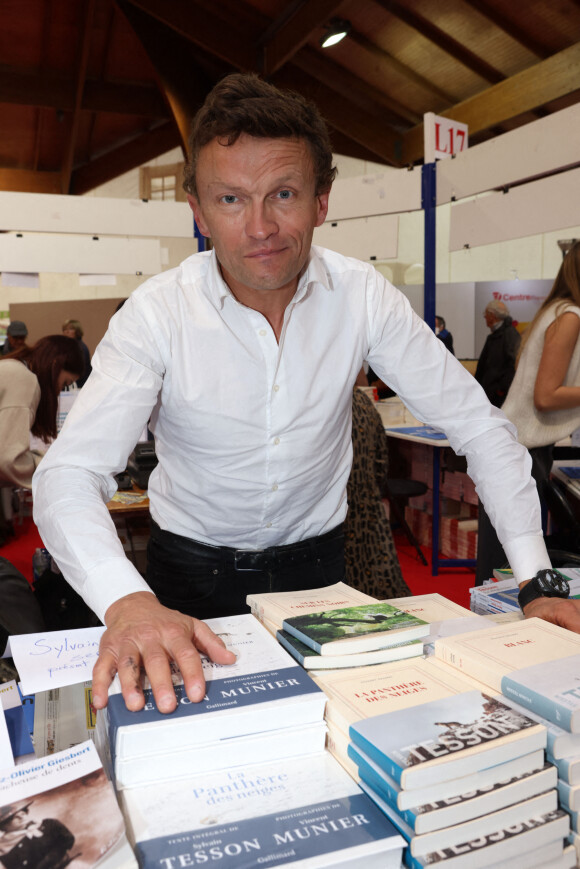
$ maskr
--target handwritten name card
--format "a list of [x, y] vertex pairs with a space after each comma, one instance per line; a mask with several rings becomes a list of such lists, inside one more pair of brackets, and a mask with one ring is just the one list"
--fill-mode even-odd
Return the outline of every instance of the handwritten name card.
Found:
[[98, 656], [100, 638], [106, 628], [100, 627], [18, 635], [13, 635], [10, 639], [11, 652], [20, 677], [22, 694], [30, 694], [50, 689], [74, 684], [91, 679], [93, 667]]

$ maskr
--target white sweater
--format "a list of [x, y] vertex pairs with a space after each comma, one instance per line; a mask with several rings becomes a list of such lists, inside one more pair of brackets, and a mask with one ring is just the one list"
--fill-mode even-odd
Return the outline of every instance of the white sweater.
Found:
[[[534, 405], [534, 389], [544, 344], [545, 333], [556, 317], [566, 312], [571, 312], [580, 317], [580, 309], [571, 302], [560, 302], [553, 304], [542, 313], [526, 342], [519, 361], [514, 379], [502, 408], [506, 415], [517, 427], [519, 442], [529, 448], [543, 446], [555, 443], [571, 434], [573, 430], [580, 426], [580, 407], [543, 412], [538, 411]], [[563, 384], [567, 386], [580, 386], [580, 339], [576, 344]]]

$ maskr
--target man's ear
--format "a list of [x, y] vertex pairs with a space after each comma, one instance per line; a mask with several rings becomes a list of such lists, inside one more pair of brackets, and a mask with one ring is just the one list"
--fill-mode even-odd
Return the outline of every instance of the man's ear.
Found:
[[330, 190], [317, 194], [316, 197], [318, 205], [318, 212], [317, 219], [315, 225], [317, 227], [321, 226], [324, 222], [326, 218], [328, 210]]
[[205, 222], [199, 201], [191, 194], [186, 194], [187, 201], [193, 213], [196, 225], [203, 236], [210, 237], [210, 233]]

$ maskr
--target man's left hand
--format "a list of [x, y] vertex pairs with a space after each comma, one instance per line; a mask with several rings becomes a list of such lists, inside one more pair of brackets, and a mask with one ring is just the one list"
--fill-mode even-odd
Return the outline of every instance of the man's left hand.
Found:
[[524, 609], [524, 614], [526, 618], [538, 617], [547, 621], [575, 632], [580, 633], [580, 600], [544, 597], [540, 597], [530, 602]]

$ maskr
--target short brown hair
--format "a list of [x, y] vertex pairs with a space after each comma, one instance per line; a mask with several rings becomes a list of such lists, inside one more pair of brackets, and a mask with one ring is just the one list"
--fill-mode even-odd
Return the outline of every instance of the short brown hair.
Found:
[[80, 322], [76, 319], [68, 319], [63, 322], [62, 328], [62, 332], [70, 328], [75, 330], [75, 336], [78, 340], [82, 339], [84, 333]]
[[317, 195], [330, 189], [337, 171], [332, 165], [332, 149], [326, 123], [314, 104], [293, 91], [283, 91], [264, 81], [254, 74], [231, 74], [220, 81], [208, 95], [202, 107], [194, 117], [189, 140], [189, 157], [184, 174], [184, 190], [197, 197], [196, 170], [200, 149], [217, 138], [225, 141], [223, 145], [232, 146], [242, 133], [258, 138], [295, 138], [307, 140], [313, 160]]

